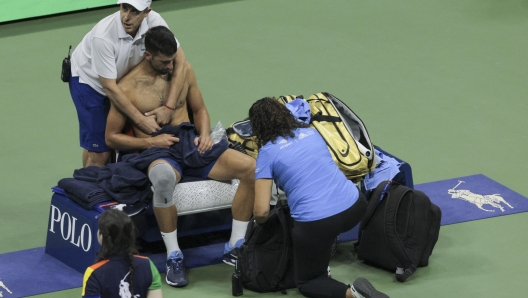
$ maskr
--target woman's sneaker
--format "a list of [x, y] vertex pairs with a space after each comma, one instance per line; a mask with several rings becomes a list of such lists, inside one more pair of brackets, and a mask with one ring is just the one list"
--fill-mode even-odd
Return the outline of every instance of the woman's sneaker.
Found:
[[357, 298], [389, 298], [389, 296], [381, 292], [377, 291], [374, 287], [367, 279], [363, 278], [357, 278], [354, 282], [350, 289], [351, 289], [352, 294]]
[[166, 281], [170, 286], [177, 287], [182, 287], [187, 286], [188, 282], [185, 270], [183, 263], [183, 255], [181, 251], [173, 251], [167, 259], [166, 264]]

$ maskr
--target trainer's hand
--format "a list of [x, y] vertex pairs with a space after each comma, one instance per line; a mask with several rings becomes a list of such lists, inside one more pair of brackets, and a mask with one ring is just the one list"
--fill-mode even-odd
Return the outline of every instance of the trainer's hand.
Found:
[[144, 114], [147, 116], [155, 116], [157, 123], [161, 126], [163, 126], [169, 123], [170, 123], [172, 116], [174, 111], [169, 109], [164, 106], [162, 106], [146, 113]]
[[161, 134], [159, 135], [154, 137], [146, 138], [147, 142], [149, 143], [151, 147], [159, 147], [168, 148], [172, 146], [175, 143], [179, 142], [179, 138], [178, 138], [171, 134]]
[[202, 154], [206, 151], [211, 149], [213, 145], [213, 141], [208, 134], [203, 136], [200, 136], [195, 138], [194, 141], [195, 146], [199, 147], [198, 148], [198, 151]]
[[155, 132], [161, 129], [161, 127], [157, 124], [156, 120], [156, 116], [149, 116], [145, 117], [142, 117], [144, 118], [140, 121], [136, 123], [139, 129], [145, 133], [150, 135]]

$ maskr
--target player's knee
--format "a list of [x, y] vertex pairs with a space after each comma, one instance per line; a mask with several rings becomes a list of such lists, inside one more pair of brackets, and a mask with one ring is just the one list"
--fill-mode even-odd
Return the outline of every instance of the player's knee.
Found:
[[162, 187], [169, 186], [173, 188], [176, 182], [176, 175], [171, 165], [167, 163], [163, 162], [158, 162], [151, 167], [148, 174], [150, 180], [154, 187]]
[[154, 207], [166, 208], [172, 206], [174, 203], [173, 195], [176, 182], [176, 175], [172, 167], [168, 163], [160, 162], [153, 165], [150, 169], [148, 175], [150, 180], [152, 184], [152, 189], [154, 193], [153, 198], [153, 203]]
[[256, 161], [252, 157], [245, 155], [242, 156], [244, 157], [240, 159], [240, 164], [241, 170], [240, 168], [241, 175], [241, 179], [245, 178], [246, 179], [254, 180], [255, 169], [256, 165]]

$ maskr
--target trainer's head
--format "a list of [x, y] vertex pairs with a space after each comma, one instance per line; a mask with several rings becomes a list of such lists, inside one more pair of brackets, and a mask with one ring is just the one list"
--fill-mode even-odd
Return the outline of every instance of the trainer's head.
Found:
[[116, 209], [111, 209], [102, 213], [98, 220], [98, 239], [101, 245], [100, 256], [102, 258], [107, 258], [114, 255], [122, 254], [137, 253], [135, 246], [136, 233], [135, 232], [135, 227], [128, 215], [121, 211]]
[[257, 145], [260, 148], [270, 141], [275, 141], [276, 138], [280, 136], [285, 137], [294, 137], [293, 129], [307, 127], [304, 123], [297, 121], [288, 109], [282, 104], [278, 102], [276, 98], [272, 97], [265, 97], [255, 102], [251, 107], [249, 111], [249, 117], [252, 127], [252, 131], [257, 140]]
[[139, 28], [142, 22], [147, 16], [151, 10], [150, 8], [151, 0], [120, 0], [116, 3], [120, 4], [120, 18], [123, 28], [125, 32], [134, 37], [138, 31]]
[[143, 11], [148, 8], [150, 8], [150, 6], [152, 2], [152, 0], [120, 0], [116, 3], [119, 4], [123, 4], [123, 3], [132, 5], [133, 7], [139, 11]]
[[174, 59], [176, 58], [177, 46], [176, 40], [172, 32], [167, 27], [161, 26], [157, 26], [149, 29], [145, 35], [145, 59], [149, 60], [152, 66], [158, 73], [163, 74], [171, 73], [174, 67]]

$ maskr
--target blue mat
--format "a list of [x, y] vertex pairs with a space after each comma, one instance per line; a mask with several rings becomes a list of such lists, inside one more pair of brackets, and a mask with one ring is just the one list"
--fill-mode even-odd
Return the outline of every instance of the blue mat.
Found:
[[[44, 252], [44, 247], [30, 249], [2, 254], [0, 254], [0, 289], [0, 297], [6, 298], [23, 297], [81, 287], [83, 278], [82, 274], [54, 258]], [[224, 243], [220, 244], [215, 244], [182, 250], [184, 254], [186, 268], [192, 268], [222, 263], [222, 258]], [[165, 268], [166, 252], [154, 254], [145, 254], [153, 261], [160, 272], [165, 273]], [[31, 276], [31, 279], [25, 278]], [[5, 287], [2, 287], [2, 282]]]
[[[440, 207], [442, 211], [442, 225], [450, 224], [528, 211], [528, 199], [483, 175], [473, 175], [464, 177], [416, 185], [415, 188], [424, 192], [430, 197], [432, 202]], [[0, 254], [0, 290], [4, 298], [22, 297], [75, 288], [82, 286], [82, 274], [65, 265], [61, 262], [44, 253], [44, 247]], [[183, 249], [186, 267], [191, 268], [222, 263], [223, 243], [218, 243], [194, 248]], [[164, 253], [147, 254], [153, 261], [161, 272], [165, 272], [164, 266], [166, 254]], [[340, 235], [340, 242], [357, 240], [357, 226], [350, 231]], [[31, 276], [31, 280], [27, 280], [26, 276]]]
[[63, 290], [82, 286], [82, 281], [83, 275], [54, 258], [44, 253], [44, 247], [42, 247], [1, 254], [0, 255], [0, 280], [4, 286], [0, 288], [3, 298], [22, 297]]
[[415, 188], [422, 191], [429, 196], [432, 202], [440, 207], [442, 211], [442, 217], [441, 224], [445, 225], [487, 218], [511, 214], [528, 211], [528, 198], [523, 196], [487, 177], [481, 174], [469, 176], [416, 185]]

